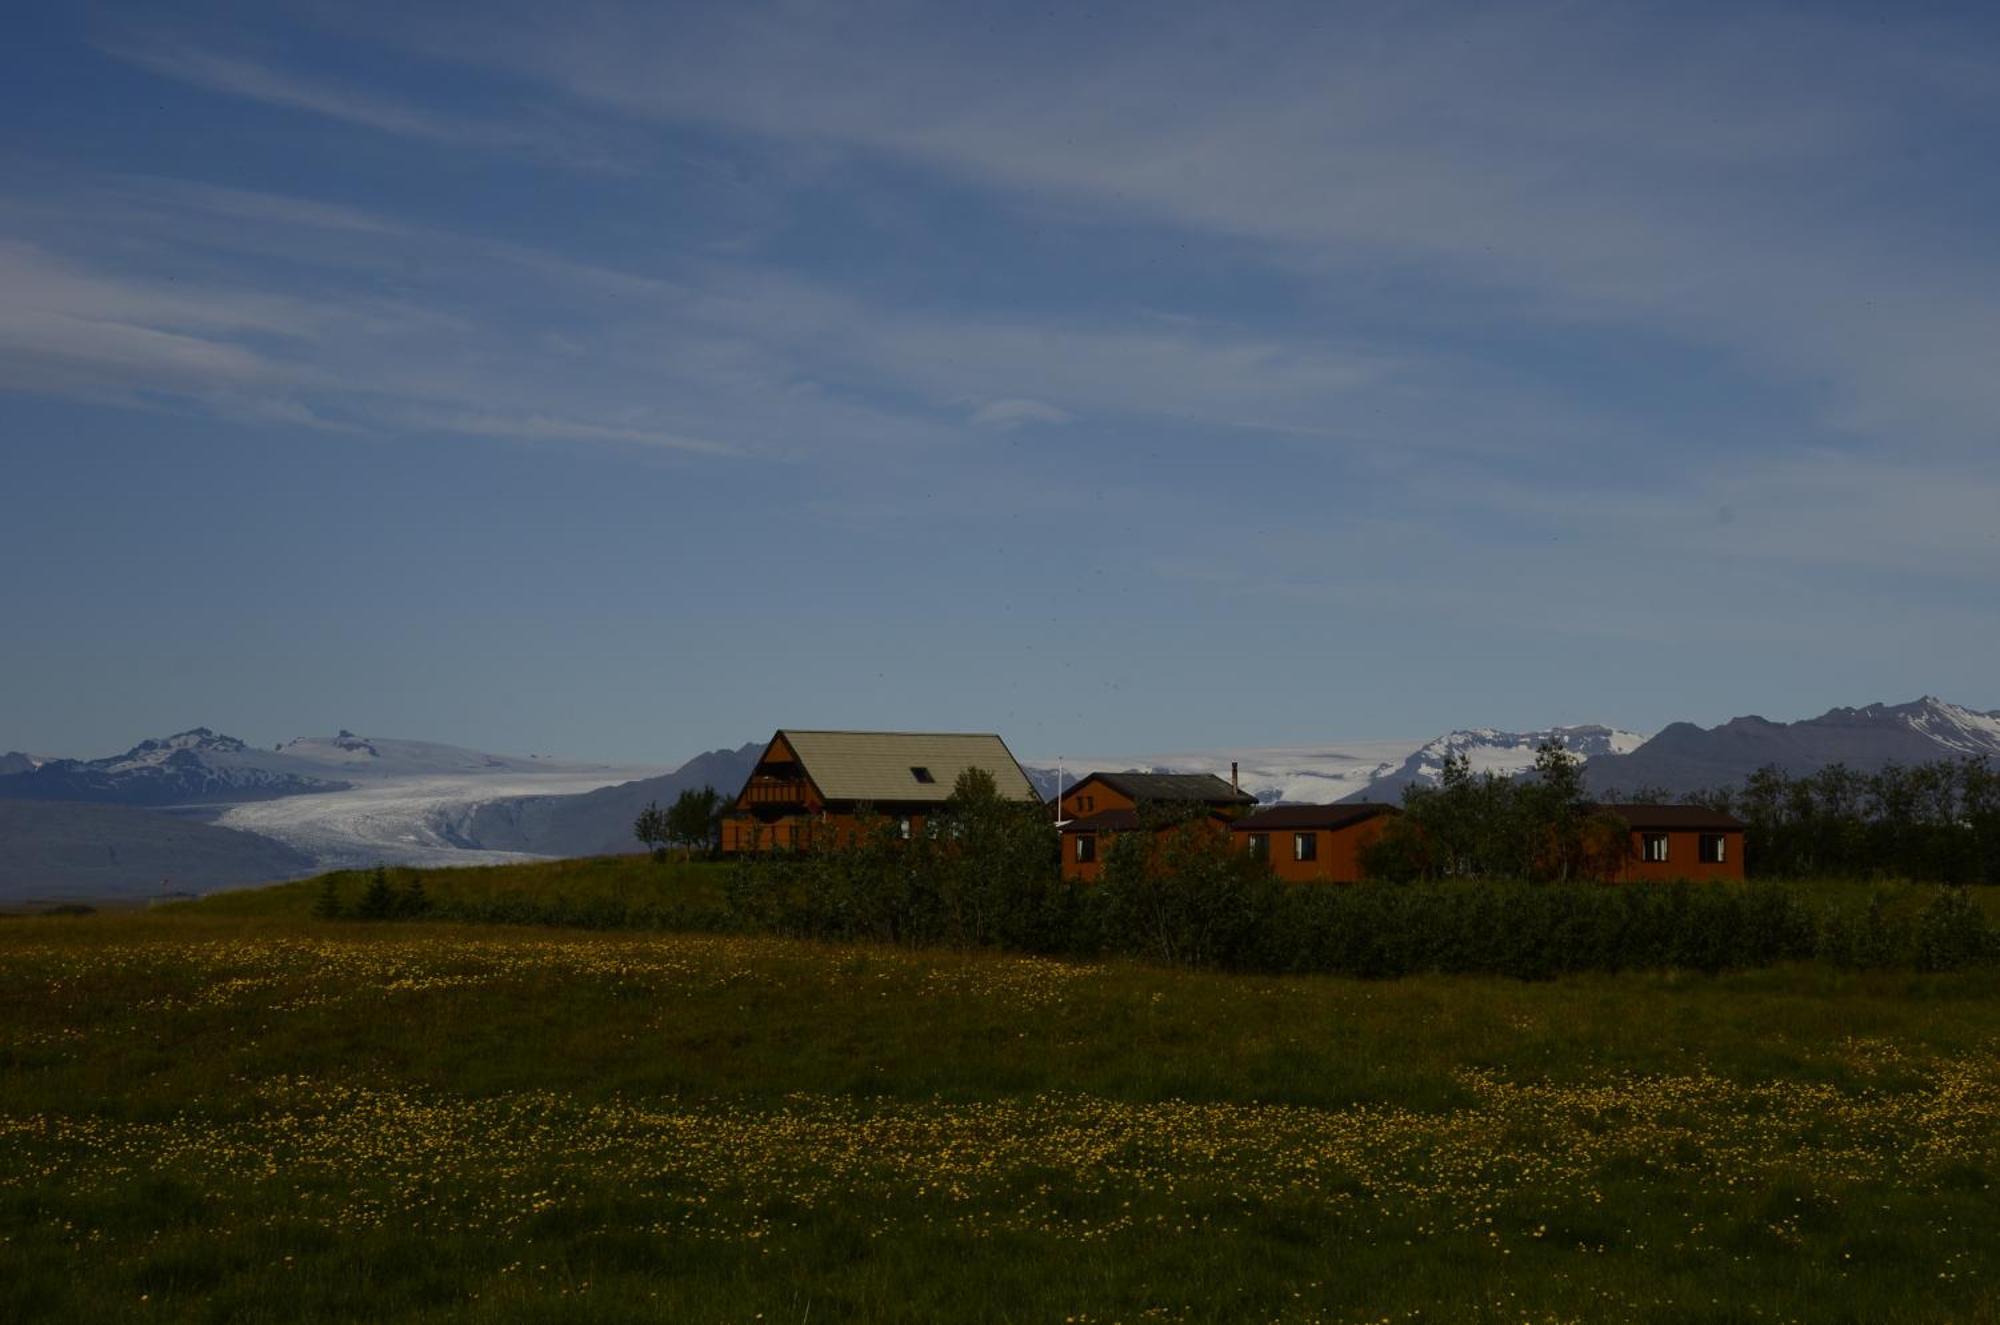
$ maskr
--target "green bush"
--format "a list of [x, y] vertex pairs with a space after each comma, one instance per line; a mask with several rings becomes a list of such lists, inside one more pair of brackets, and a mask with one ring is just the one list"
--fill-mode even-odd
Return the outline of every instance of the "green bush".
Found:
[[1940, 891], [1921, 912], [1914, 927], [1913, 964], [1923, 970], [1956, 970], [1993, 961], [1996, 956], [1996, 936], [1989, 926], [1984, 914], [1962, 887]]

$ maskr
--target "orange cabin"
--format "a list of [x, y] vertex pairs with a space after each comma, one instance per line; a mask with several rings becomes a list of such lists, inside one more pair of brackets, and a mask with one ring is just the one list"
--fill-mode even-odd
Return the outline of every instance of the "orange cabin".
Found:
[[1401, 812], [1396, 806], [1380, 803], [1353, 803], [1349, 804], [1275, 806], [1236, 820], [1230, 827], [1235, 846], [1267, 861], [1276, 877], [1287, 882], [1358, 882], [1364, 877], [1360, 853], [1380, 836], [1389, 819]]
[[1715, 880], [1742, 880], [1744, 876], [1744, 823], [1728, 814], [1700, 806], [1656, 804], [1613, 804], [1596, 807], [1602, 812], [1624, 821], [1630, 831], [1630, 849], [1612, 877], [1616, 881]]

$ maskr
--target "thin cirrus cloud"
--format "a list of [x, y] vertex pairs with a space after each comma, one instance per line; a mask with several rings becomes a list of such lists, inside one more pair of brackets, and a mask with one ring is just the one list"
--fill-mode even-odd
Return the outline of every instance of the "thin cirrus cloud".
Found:
[[177, 37], [134, 32], [99, 46], [102, 54], [163, 78], [215, 93], [440, 146], [512, 153], [580, 170], [625, 173], [634, 167], [607, 143], [606, 135], [588, 132], [544, 104], [524, 114], [510, 98], [503, 109], [477, 114], [451, 114], [400, 96], [354, 86], [351, 82], [307, 74], [280, 64]]
[[211, 91], [317, 115], [389, 133], [444, 143], [504, 146], [519, 141], [486, 125], [422, 109], [400, 100], [293, 73], [262, 62], [213, 50], [185, 40], [135, 38], [103, 45], [105, 54], [160, 76]]
[[985, 401], [972, 411], [968, 421], [976, 426], [1007, 430], [1033, 424], [1059, 424], [1069, 422], [1073, 417], [1069, 412], [1037, 400], [1021, 398], [1007, 398]]
[[54, 247], [19, 241], [0, 249], [0, 273], [16, 296], [0, 328], [0, 359], [13, 363], [14, 384], [130, 400], [136, 391], [178, 393], [193, 407], [270, 415], [280, 409], [361, 428], [431, 427], [462, 434], [546, 441], [649, 443], [708, 455], [796, 455], [807, 436], [817, 448], [952, 445], [957, 427], [1011, 429], [1090, 416], [1221, 427], [1309, 428], [1411, 366], [1349, 347], [1276, 339], [1240, 328], [1146, 319], [1139, 326], [886, 307], [821, 281], [745, 263], [681, 262], [673, 277], [628, 271], [532, 247], [406, 223], [351, 207], [259, 192], [126, 176], [81, 189], [66, 202], [43, 200], [38, 216]]
[[1954, 164], [1932, 121], [1991, 117], [1991, 98], [1967, 86], [1965, 49], [1792, 10], [1750, 8], [1679, 26], [1621, 9], [1581, 14], [1572, 6], [1508, 7], [1505, 13], [1435, 6], [1157, 13], [1146, 25], [1077, 27], [1061, 16], [992, 27], [894, 7], [871, 23], [827, 11], [742, 5], [664, 16], [643, 7], [606, 7], [588, 27], [541, 28], [531, 15], [473, 30], [434, 20], [407, 24], [413, 44], [536, 79], [581, 100], [667, 121], [708, 123], [791, 143], [844, 145], [919, 163], [1034, 209], [1084, 204], [1105, 219], [1144, 215], [1197, 232], [1269, 244], [1273, 261], [1307, 274], [1339, 274], [1365, 264], [1415, 264], [1428, 306], [1462, 305], [1490, 318], [1492, 291], [1504, 292], [1511, 316], [1672, 336], [1726, 355], [1812, 400], [1818, 423], [1845, 430], [1885, 430], [1948, 449], [2000, 422], [2000, 388], [1966, 347], [2000, 298], [2000, 267], [1985, 249], [1907, 243], [1896, 165], [1923, 149], [1948, 173]]

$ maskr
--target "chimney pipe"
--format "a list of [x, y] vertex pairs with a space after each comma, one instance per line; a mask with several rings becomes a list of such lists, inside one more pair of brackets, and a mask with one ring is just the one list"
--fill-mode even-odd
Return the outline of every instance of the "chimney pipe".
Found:
[[1232, 792], [1240, 792], [1238, 768], [1238, 761], [1232, 761], [1231, 766], [1231, 782]]

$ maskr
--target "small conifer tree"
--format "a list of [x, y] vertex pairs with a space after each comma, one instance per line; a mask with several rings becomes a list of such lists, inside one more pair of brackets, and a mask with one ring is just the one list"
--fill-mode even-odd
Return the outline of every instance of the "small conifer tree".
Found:
[[389, 919], [396, 909], [396, 894], [389, 882], [386, 867], [378, 865], [373, 872], [369, 886], [364, 892], [357, 910], [357, 915], [363, 919], [376, 920]]
[[343, 912], [336, 876], [331, 873], [322, 876], [313, 911], [314, 915], [321, 919], [334, 919], [340, 917]]
[[399, 916], [411, 918], [422, 916], [430, 912], [432, 904], [420, 876], [413, 875], [405, 887], [398, 896], [396, 911]]

